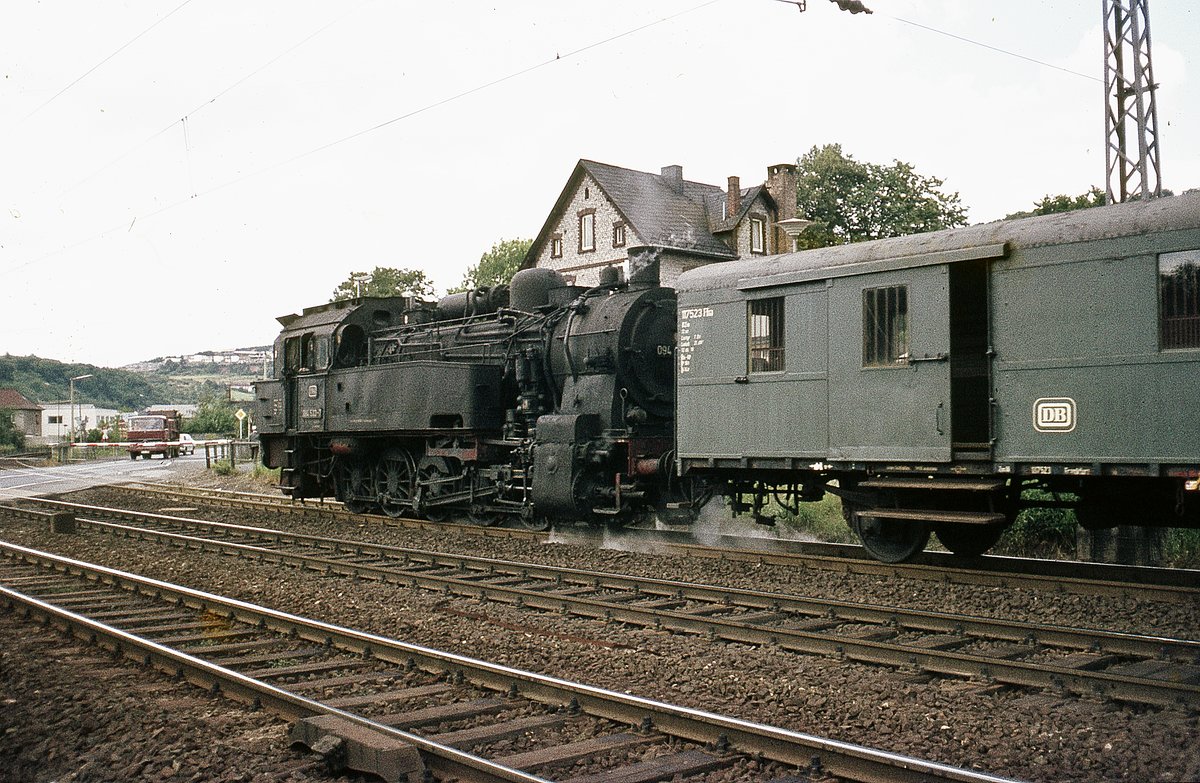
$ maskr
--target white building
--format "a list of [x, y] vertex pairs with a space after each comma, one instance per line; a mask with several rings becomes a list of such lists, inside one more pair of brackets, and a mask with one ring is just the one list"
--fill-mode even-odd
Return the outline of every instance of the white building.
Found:
[[[41, 414], [42, 438], [51, 443], [64, 440], [69, 436], [71, 429], [72, 407], [69, 403], [43, 403]], [[75, 432], [79, 438], [88, 429], [107, 426], [115, 426], [120, 414], [117, 410], [98, 408], [94, 404], [78, 403], [74, 405]]]

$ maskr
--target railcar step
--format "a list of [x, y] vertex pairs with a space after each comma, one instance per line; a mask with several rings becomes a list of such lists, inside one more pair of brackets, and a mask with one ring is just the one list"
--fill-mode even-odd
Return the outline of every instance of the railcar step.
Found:
[[861, 488], [884, 489], [955, 490], [978, 491], [982, 492], [993, 491], [1003, 488], [1005, 481], [998, 479], [968, 479], [901, 477], [878, 477], [860, 482], [857, 486]]
[[867, 510], [858, 511], [859, 516], [876, 518], [938, 522], [972, 525], [987, 525], [1000, 524], [1006, 521], [1005, 515], [1000, 513], [984, 512], [945, 511], [933, 509], [907, 509], [875, 508]]

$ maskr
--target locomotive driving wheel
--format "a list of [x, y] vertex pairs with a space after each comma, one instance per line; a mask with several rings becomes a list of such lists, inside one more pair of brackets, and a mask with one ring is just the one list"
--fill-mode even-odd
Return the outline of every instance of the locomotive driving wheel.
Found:
[[366, 498], [375, 496], [373, 476], [365, 460], [353, 459], [340, 464], [337, 480], [338, 495], [347, 510], [353, 513], [364, 513], [372, 506]]
[[888, 563], [903, 562], [924, 549], [930, 534], [929, 526], [923, 521], [892, 519], [870, 515], [874, 509], [859, 504], [843, 501], [843, 511], [851, 527], [861, 540], [864, 548], [877, 560]]
[[419, 515], [434, 522], [442, 522], [450, 516], [451, 510], [446, 506], [429, 506], [430, 501], [453, 491], [452, 482], [446, 481], [454, 475], [450, 461], [447, 458], [427, 455], [422, 457], [417, 465], [417, 483], [416, 492], [418, 496], [417, 508]]
[[396, 518], [401, 516], [412, 507], [416, 469], [411, 455], [406, 449], [394, 448], [386, 451], [376, 467], [376, 484], [380, 497], [380, 504], [383, 511], [390, 517]]

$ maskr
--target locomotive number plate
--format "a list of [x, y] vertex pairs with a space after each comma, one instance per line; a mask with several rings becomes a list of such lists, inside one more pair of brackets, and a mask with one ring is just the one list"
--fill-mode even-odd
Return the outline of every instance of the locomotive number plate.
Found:
[[307, 419], [320, 419], [323, 411], [319, 408], [305, 408], [301, 410], [301, 417]]

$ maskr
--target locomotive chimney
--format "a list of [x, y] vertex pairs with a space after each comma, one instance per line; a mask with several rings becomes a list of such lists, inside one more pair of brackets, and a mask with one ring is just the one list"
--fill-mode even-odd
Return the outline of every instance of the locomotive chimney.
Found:
[[737, 215], [740, 208], [740, 179], [736, 176], [729, 176], [726, 198], [726, 217], [732, 219]]
[[683, 194], [683, 181], [682, 166], [678, 165], [669, 165], [661, 168], [661, 175], [666, 184], [675, 192], [679, 194]]

